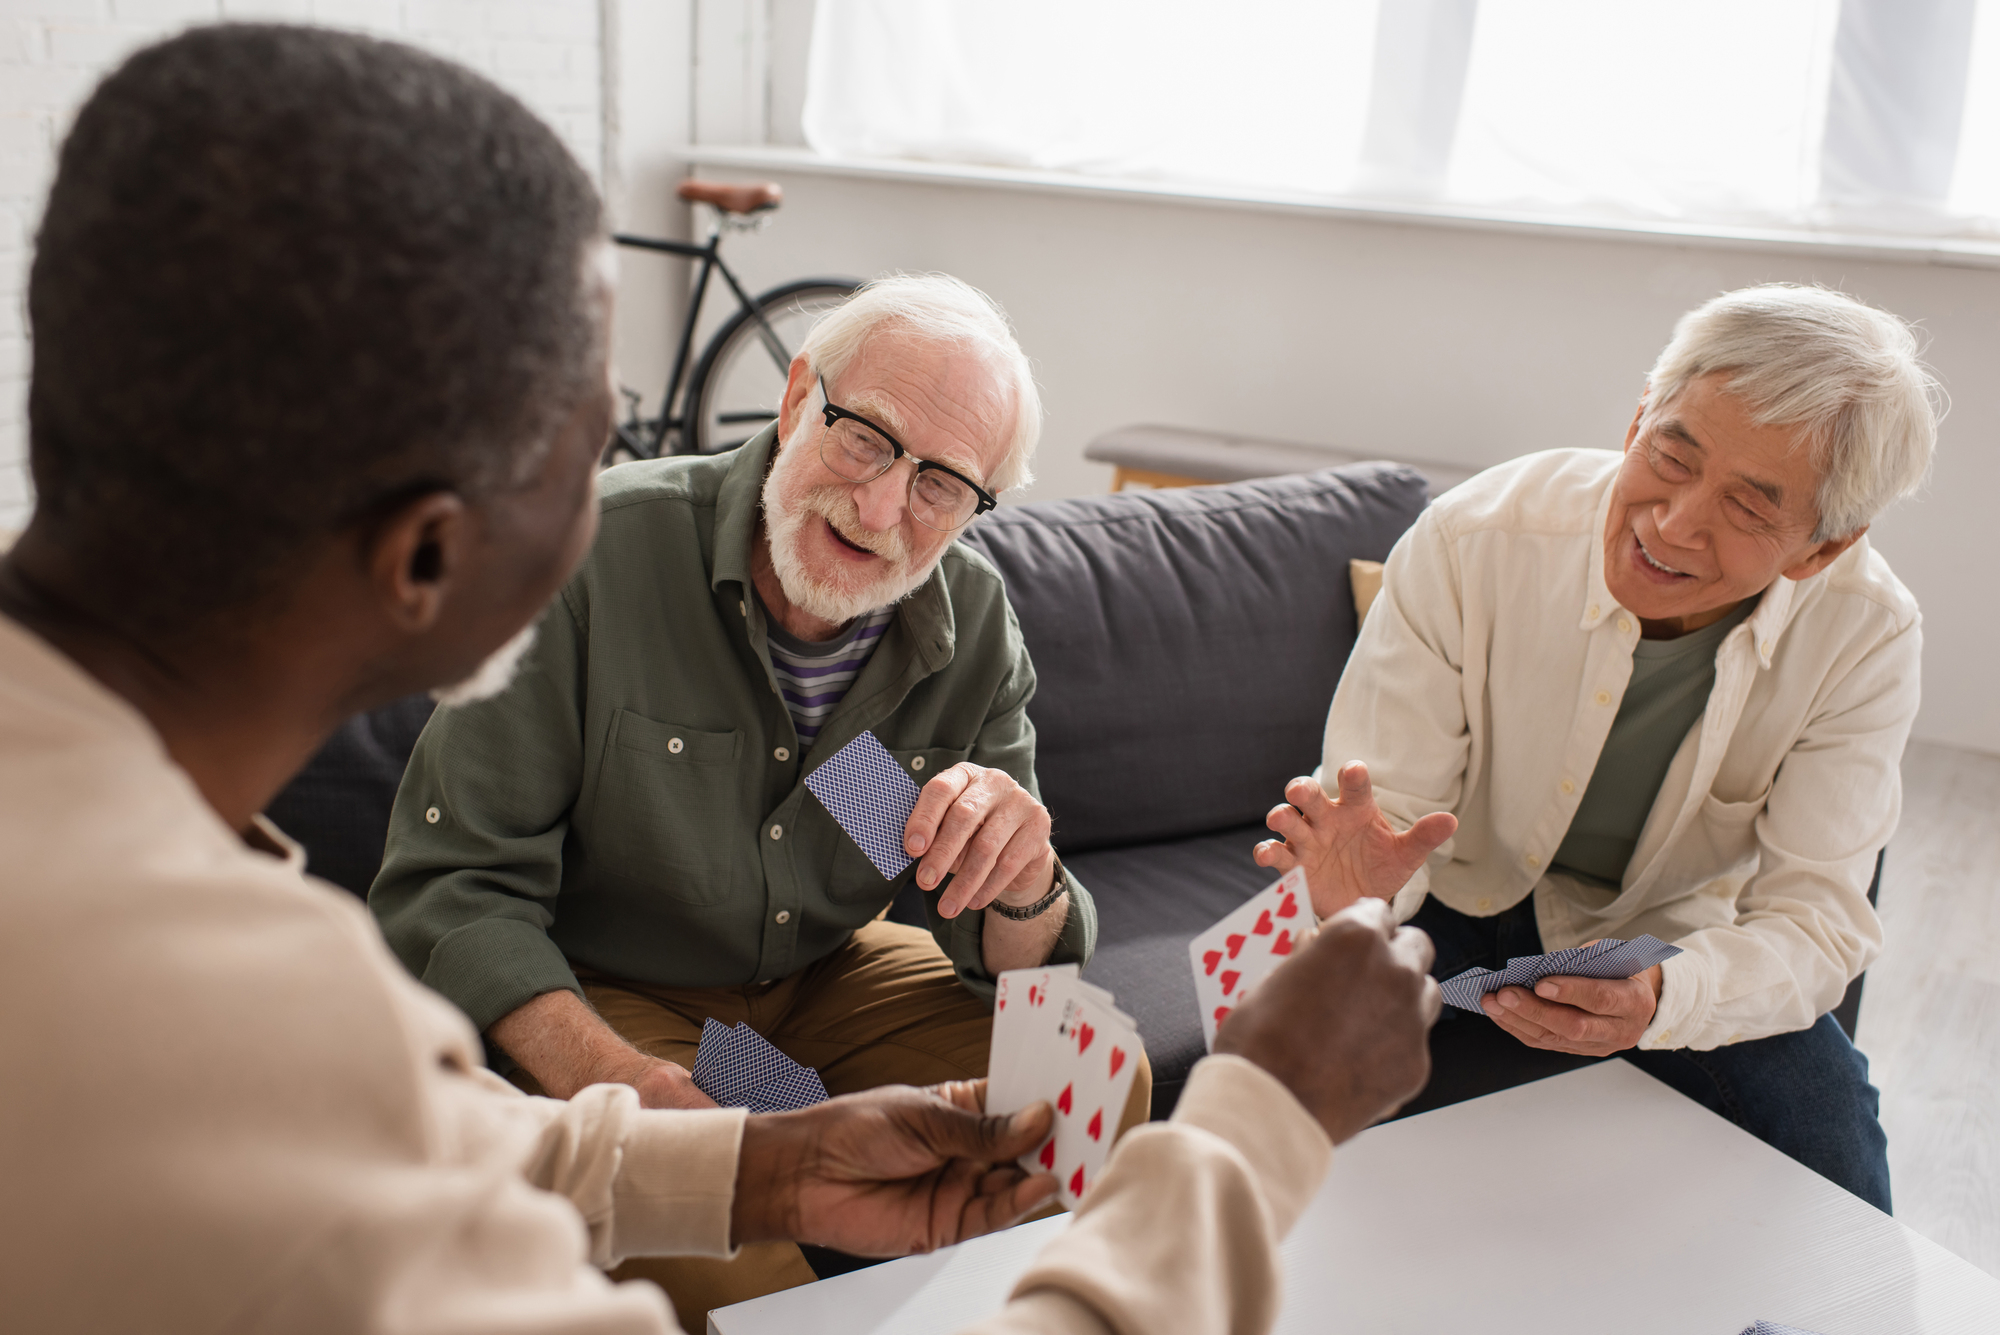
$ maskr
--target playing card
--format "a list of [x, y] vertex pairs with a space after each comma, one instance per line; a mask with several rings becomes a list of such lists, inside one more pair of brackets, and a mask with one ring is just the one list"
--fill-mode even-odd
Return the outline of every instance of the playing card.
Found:
[[1303, 871], [1296, 867], [1191, 941], [1190, 956], [1206, 1044], [1211, 1051], [1222, 1020], [1311, 933], [1317, 923]]
[[1481, 997], [1509, 985], [1531, 987], [1543, 978], [1557, 975], [1609, 979], [1627, 979], [1682, 952], [1648, 934], [1630, 941], [1609, 939], [1546, 954], [1510, 958], [1502, 971], [1474, 967], [1440, 984], [1445, 1002], [1459, 1008], [1479, 1013]]
[[1064, 1202], [1073, 1209], [1105, 1163], [1130, 1093], [1141, 1049], [1135, 1024], [1109, 1001], [1106, 991], [1078, 979], [1075, 966], [1048, 966], [1000, 975], [986, 1106], [990, 1113], [1009, 1113], [1043, 1099], [1056, 1108], [1056, 1124], [1047, 1140], [1019, 1161], [1024, 1168], [1056, 1174]]
[[1076, 964], [1043, 966], [1003, 972], [997, 982], [994, 1026], [989, 1058], [987, 1108], [991, 1111], [1014, 1111], [1034, 1101], [1028, 1069], [1022, 1063], [1023, 1054], [1053, 1033], [1063, 1017], [1065, 1003], [1080, 981]]
[[919, 796], [919, 788], [873, 734], [865, 731], [808, 774], [804, 783], [886, 879], [894, 880], [912, 861], [902, 847], [906, 828]]
[[778, 1112], [811, 1106], [829, 1098], [817, 1072], [793, 1061], [745, 1024], [731, 1027], [711, 1018], [704, 1022], [703, 1036], [690, 1074], [694, 1084], [722, 1107], [744, 1107], [755, 1113]]

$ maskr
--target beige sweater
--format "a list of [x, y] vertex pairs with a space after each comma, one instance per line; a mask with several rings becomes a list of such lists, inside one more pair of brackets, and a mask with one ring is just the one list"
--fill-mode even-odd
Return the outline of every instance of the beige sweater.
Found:
[[[597, 1269], [633, 1254], [726, 1254], [742, 1112], [644, 1112], [624, 1086], [595, 1086], [566, 1103], [525, 1097], [481, 1068], [478, 1038], [462, 1016], [400, 970], [358, 901], [302, 874], [300, 852], [266, 829], [254, 850], [220, 823], [141, 716], [20, 626], [0, 618], [0, 1176], [0, 1283], [9, 1329], [63, 1331], [661, 1332], [676, 1329], [670, 1306], [650, 1284], [611, 1285]], [[1331, 1151], [1320, 1129], [1275, 1081], [1246, 1062], [1214, 1058], [1195, 1072], [1176, 1121], [1128, 1136], [1064, 1241], [1023, 1281], [1022, 1296], [981, 1329], [1019, 1331], [1264, 1331], [1276, 1312], [1278, 1243], [1322, 1179]]]

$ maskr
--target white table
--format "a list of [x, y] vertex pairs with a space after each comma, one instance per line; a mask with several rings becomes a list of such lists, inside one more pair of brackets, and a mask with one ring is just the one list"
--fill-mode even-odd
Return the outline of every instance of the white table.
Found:
[[[1330, 1177], [1285, 1245], [1286, 1298], [1278, 1332], [1434, 1335], [1476, 1318], [1481, 1335], [1647, 1335], [1736, 1335], [1758, 1317], [1833, 1335], [2000, 1333], [2000, 1283], [1621, 1061], [1611, 1062], [1372, 1129], [1336, 1153]], [[712, 1312], [710, 1335], [858, 1335], [862, 1332], [945, 1334], [994, 1310], [1043, 1245], [1067, 1225], [1060, 1215], [923, 1257], [912, 1257]]]

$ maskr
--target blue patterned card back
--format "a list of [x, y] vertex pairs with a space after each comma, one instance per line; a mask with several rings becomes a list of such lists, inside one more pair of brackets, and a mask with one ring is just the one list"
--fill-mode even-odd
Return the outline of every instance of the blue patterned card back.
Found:
[[695, 1085], [722, 1107], [743, 1107], [754, 1113], [780, 1112], [811, 1106], [829, 1097], [816, 1071], [794, 1062], [746, 1024], [731, 1027], [709, 1017], [690, 1073]]
[[1506, 986], [1531, 987], [1543, 978], [1558, 975], [1606, 979], [1627, 979], [1682, 952], [1679, 947], [1669, 945], [1648, 934], [1630, 941], [1611, 939], [1540, 955], [1509, 958], [1505, 970], [1471, 968], [1439, 984], [1447, 1005], [1482, 1014], [1479, 999]]
[[919, 796], [919, 788], [872, 732], [863, 732], [815, 769], [804, 782], [885, 879], [894, 880], [912, 861], [903, 848], [904, 832]]

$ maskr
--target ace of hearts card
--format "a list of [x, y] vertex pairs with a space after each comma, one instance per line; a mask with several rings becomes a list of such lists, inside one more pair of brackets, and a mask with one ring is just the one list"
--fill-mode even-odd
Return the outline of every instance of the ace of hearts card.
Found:
[[1212, 1052], [1220, 1023], [1313, 932], [1317, 924], [1303, 871], [1296, 867], [1191, 941], [1190, 955], [1206, 1046]]

